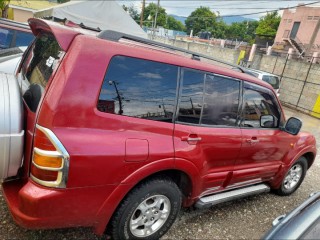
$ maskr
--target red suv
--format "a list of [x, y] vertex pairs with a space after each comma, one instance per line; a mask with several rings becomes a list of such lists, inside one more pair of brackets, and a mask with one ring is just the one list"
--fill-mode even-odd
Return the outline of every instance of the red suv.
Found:
[[[199, 61], [201, 57], [192, 52], [167, 46], [147, 40], [108, 31], [98, 33], [75, 27], [71, 28], [40, 19], [30, 19], [29, 24], [36, 38], [24, 55], [16, 76], [1, 75], [2, 84], [18, 81], [14, 86], [22, 93], [23, 117], [23, 129], [15, 131], [25, 133], [23, 150], [19, 157], [10, 142], [18, 133], [0, 133], [4, 137], [13, 137], [0, 142], [6, 150], [0, 160], [6, 170], [1, 172], [0, 178], [5, 179], [2, 185], [5, 198], [13, 217], [18, 224], [30, 229], [82, 226], [92, 226], [97, 234], [102, 234], [107, 228], [114, 239], [157, 239], [166, 232], [174, 221], [181, 207], [195, 206], [202, 209], [235, 198], [272, 190], [281, 195], [289, 195], [299, 187], [316, 156], [315, 138], [307, 133], [299, 133], [301, 121], [293, 117], [286, 121], [280, 104], [271, 86], [248, 75]], [[183, 51], [192, 57], [183, 56], [175, 50]]]

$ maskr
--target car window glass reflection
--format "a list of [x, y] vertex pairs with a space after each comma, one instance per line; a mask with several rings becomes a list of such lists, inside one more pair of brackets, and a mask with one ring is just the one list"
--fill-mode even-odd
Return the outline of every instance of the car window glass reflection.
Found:
[[115, 56], [110, 63], [103, 84], [101, 91], [97, 108], [103, 112], [153, 120], [159, 121], [172, 122], [173, 115], [175, 108], [176, 91], [178, 74], [178, 67], [167, 64], [121, 56]]
[[240, 126], [247, 127], [260, 128], [260, 120], [261, 116], [268, 115], [273, 115], [275, 123], [269, 127], [278, 127], [279, 125], [280, 114], [277, 108], [274, 98], [268, 93], [260, 90], [256, 88], [252, 88], [244, 87], [244, 105], [243, 118]]
[[201, 119], [201, 124], [211, 125], [234, 126], [237, 124], [239, 102], [240, 86], [240, 82], [232, 79], [226, 78], [220, 76], [206, 75], [205, 84], [203, 113]]
[[202, 72], [184, 69], [183, 73], [183, 77], [181, 89], [181, 94], [179, 102], [179, 110], [177, 122], [183, 122], [193, 124], [200, 124], [200, 117], [203, 104], [203, 92], [204, 80], [205, 74]]

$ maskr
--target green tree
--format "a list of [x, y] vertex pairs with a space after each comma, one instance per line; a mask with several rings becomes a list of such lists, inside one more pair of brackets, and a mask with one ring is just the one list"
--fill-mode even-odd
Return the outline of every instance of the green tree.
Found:
[[242, 22], [235, 22], [228, 26], [227, 25], [226, 38], [229, 39], [236, 39], [241, 41], [245, 41], [250, 43], [254, 43], [253, 42], [255, 38], [255, 32], [258, 25], [258, 21], [246, 21]]
[[275, 37], [277, 30], [281, 20], [281, 18], [276, 11], [271, 13], [269, 13], [265, 16], [260, 19], [258, 26], [256, 29], [256, 34], [259, 35], [263, 35], [268, 36]]
[[0, 4], [1, 16], [3, 18], [8, 18], [8, 11], [10, 0], [0, 0]]
[[210, 29], [211, 34], [212, 32], [212, 37], [217, 38], [223, 39], [226, 38], [227, 34], [228, 26], [224, 21], [220, 20], [221, 21], [217, 21], [214, 26]]
[[[152, 27], [155, 22], [155, 16], [157, 15], [156, 23], [156, 27], [161, 26], [168, 29], [181, 31], [185, 31], [185, 27], [182, 23], [171, 16], [168, 16], [165, 9], [160, 6], [159, 7], [154, 3], [150, 3], [149, 5], [145, 7], [143, 18], [144, 25], [148, 27]], [[157, 9], [158, 8], [158, 12], [156, 15]]]
[[190, 33], [192, 29], [194, 34], [195, 35], [202, 31], [206, 31], [214, 29], [215, 26], [216, 28], [216, 15], [215, 13], [211, 11], [209, 7], [202, 7], [198, 8], [189, 15], [185, 22], [187, 31], [189, 33]]
[[65, 3], [71, 1], [69, 0], [57, 0], [58, 3]]
[[166, 25], [166, 19], [167, 17], [166, 10], [160, 6], [159, 5], [159, 9], [156, 3], [150, 3], [149, 5], [145, 7], [143, 17], [144, 25], [151, 28], [153, 23], [154, 25], [156, 13], [158, 8], [156, 23], [157, 26], [161, 26], [165, 27]]
[[250, 43], [251, 44], [253, 44], [255, 40], [256, 30], [258, 26], [259, 22], [257, 21], [251, 21], [247, 22], [247, 32], [244, 40]]
[[228, 27], [227, 34], [227, 38], [231, 39], [235, 39], [242, 40], [245, 38], [246, 32], [246, 27], [245, 23], [235, 22]]
[[171, 16], [167, 16], [167, 19], [165, 28], [173, 30], [181, 31], [185, 31], [185, 27], [181, 22], [177, 20], [173, 17]]
[[133, 4], [129, 6], [129, 7], [125, 5], [122, 5], [123, 9], [137, 22], [141, 21], [140, 20], [140, 15], [137, 10], [134, 6]]

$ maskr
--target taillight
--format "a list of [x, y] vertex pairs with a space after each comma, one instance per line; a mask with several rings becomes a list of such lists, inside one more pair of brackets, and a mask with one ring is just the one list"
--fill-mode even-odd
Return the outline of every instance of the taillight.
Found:
[[62, 188], [66, 187], [67, 177], [68, 177], [69, 159], [69, 155], [68, 153], [62, 144], [52, 131], [46, 128], [36, 125], [36, 128], [34, 140], [34, 147], [33, 151], [31, 171], [30, 175], [31, 179], [39, 184], [50, 187], [57, 187]]

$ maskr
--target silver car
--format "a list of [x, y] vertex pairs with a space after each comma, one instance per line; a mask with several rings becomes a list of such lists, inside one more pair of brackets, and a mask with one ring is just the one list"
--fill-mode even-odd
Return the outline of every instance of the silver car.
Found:
[[0, 73], [0, 143], [0, 180], [17, 175], [17, 172], [21, 165], [22, 161], [24, 137], [23, 118], [23, 110], [22, 99], [19, 85], [14, 75], [4, 73]]
[[248, 69], [247, 67], [246, 71], [251, 73], [251, 74], [259, 79], [263, 80], [263, 81], [268, 83], [273, 87], [276, 92], [276, 93], [279, 98], [280, 92], [280, 78], [276, 75], [266, 72], [258, 70], [252, 69]]

